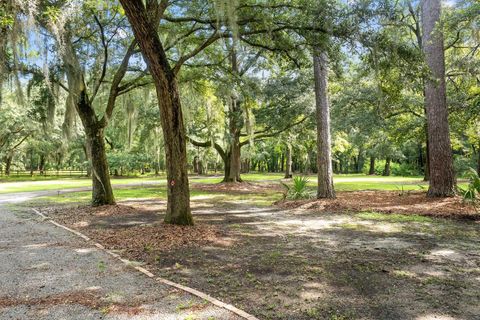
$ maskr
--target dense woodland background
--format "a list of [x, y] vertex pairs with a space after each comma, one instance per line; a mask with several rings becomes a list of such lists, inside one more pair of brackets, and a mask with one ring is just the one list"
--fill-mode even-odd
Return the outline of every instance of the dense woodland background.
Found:
[[[355, 173], [429, 177], [425, 93], [430, 83], [437, 81], [425, 60], [424, 21], [440, 1], [299, 1], [146, 1], [34, 1], [5, 0], [1, 2], [0, 85], [0, 154], [2, 175], [11, 175], [19, 171], [39, 175], [66, 170], [91, 176], [92, 164], [101, 177], [97, 182], [104, 188], [109, 174], [115, 176], [172, 172], [183, 164], [182, 145], [186, 141], [186, 161], [189, 174], [225, 174], [225, 181], [241, 181], [241, 173], [254, 171], [293, 174], [314, 173], [318, 170], [315, 90], [320, 90], [315, 81], [327, 80], [331, 123], [331, 163], [334, 174]], [[480, 172], [480, 5], [476, 0], [443, 1], [441, 18], [433, 22], [432, 34], [443, 34], [449, 131], [455, 174], [461, 178], [471, 167]], [[178, 152], [179, 161], [170, 161], [172, 166], [168, 171], [165, 150], [169, 155]], [[185, 131], [185, 141], [166, 139], [165, 133], [174, 137]], [[316, 78], [315, 60], [324, 78]], [[148, 40], [153, 33], [158, 42]], [[103, 165], [105, 155], [109, 166]]]

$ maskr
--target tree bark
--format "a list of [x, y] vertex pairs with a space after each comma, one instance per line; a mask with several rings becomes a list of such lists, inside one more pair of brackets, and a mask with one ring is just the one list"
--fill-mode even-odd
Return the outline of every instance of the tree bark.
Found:
[[382, 175], [385, 176], [390, 176], [391, 172], [391, 159], [392, 158], [388, 157], [386, 159], [384, 170]]
[[186, 137], [180, 100], [176, 77], [174, 72], [170, 66], [162, 44], [156, 30], [156, 26], [150, 22], [145, 6], [142, 1], [134, 0], [120, 0], [122, 4], [151, 75], [154, 81], [158, 99], [165, 146], [168, 188], [167, 194], [168, 198], [165, 222], [182, 225], [193, 225], [193, 219], [190, 208], [187, 158], [186, 153]]
[[96, 116], [93, 109], [89, 104], [88, 99], [84, 90], [81, 91], [80, 99], [77, 103], [77, 111], [82, 121], [85, 130], [86, 140], [86, 149], [91, 166], [92, 188], [92, 205], [95, 206], [116, 204], [115, 203], [112, 186], [111, 188], [109, 169], [106, 154], [104, 129], [96, 120]]
[[371, 156], [370, 158], [369, 175], [375, 175], [375, 159], [376, 161], [375, 157]]
[[335, 193], [333, 183], [333, 177], [331, 157], [330, 115], [328, 93], [328, 57], [326, 52], [314, 52], [314, 71], [315, 85], [316, 107], [317, 135], [317, 161], [318, 179], [317, 198], [335, 198]]
[[454, 195], [456, 182], [453, 166], [453, 159], [449, 134], [448, 113], [446, 101], [445, 71], [444, 50], [443, 36], [440, 25], [441, 5], [441, 0], [422, 0], [422, 18], [423, 48], [426, 61], [430, 71], [430, 76], [425, 82], [425, 108], [427, 112], [427, 124], [429, 157], [430, 185], [427, 195], [430, 197], [444, 197]]
[[13, 155], [9, 153], [6, 157], [5, 162], [5, 175], [8, 176], [10, 175], [11, 171], [11, 167], [13, 156]]
[[194, 156], [193, 163], [193, 172], [198, 174], [199, 173], [198, 166], [198, 156]]
[[424, 165], [424, 181], [429, 181], [430, 179], [430, 154], [429, 147], [428, 132], [427, 125], [426, 128], [426, 153], [425, 151], [426, 157]]
[[[234, 91], [230, 99], [230, 108], [228, 117], [229, 121], [229, 149], [228, 151], [230, 164], [228, 165], [229, 171], [225, 173], [224, 182], [233, 183], [238, 182], [242, 182], [241, 175], [241, 148], [240, 141], [241, 129], [243, 128], [244, 122], [243, 113], [241, 107], [241, 102]], [[231, 53], [231, 61], [232, 73], [237, 76], [238, 73], [238, 67], [237, 54], [235, 48], [232, 48]]]
[[69, 89], [69, 98], [74, 105], [77, 112], [82, 122], [85, 132], [87, 155], [91, 165], [92, 189], [92, 205], [95, 206], [115, 204], [112, 188], [110, 182], [110, 177], [106, 153], [104, 131], [104, 127], [98, 119], [89, 99], [87, 93], [82, 71], [69, 34], [67, 32], [65, 39], [65, 44], [63, 54], [63, 60], [67, 76], [67, 80]]
[[202, 159], [198, 160], [198, 165], [197, 163], [198, 167], [197, 166], [198, 170], [199, 171], [197, 171], [199, 175], [204, 175], [205, 173], [205, 168], [202, 160], [200, 160]]
[[288, 179], [292, 178], [292, 147], [290, 143], [287, 143], [286, 158], [286, 165], [285, 176], [284, 178]]
[[40, 175], [45, 175], [46, 158], [45, 154], [41, 154], [40, 156], [40, 160], [39, 167]]

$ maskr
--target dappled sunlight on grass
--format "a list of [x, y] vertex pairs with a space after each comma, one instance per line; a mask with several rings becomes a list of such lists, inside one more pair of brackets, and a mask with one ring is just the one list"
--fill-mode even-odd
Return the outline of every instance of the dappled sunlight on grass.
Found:
[[433, 313], [431, 314], [425, 315], [415, 318], [415, 320], [458, 320], [459, 318], [447, 316], [448, 315], [437, 314]]
[[433, 220], [432, 218], [419, 215], [411, 214], [407, 215], [401, 214], [392, 214], [394, 213], [389, 214], [374, 212], [369, 211], [367, 212], [362, 212], [355, 215], [358, 217], [364, 219], [380, 221], [399, 222], [432, 222]]

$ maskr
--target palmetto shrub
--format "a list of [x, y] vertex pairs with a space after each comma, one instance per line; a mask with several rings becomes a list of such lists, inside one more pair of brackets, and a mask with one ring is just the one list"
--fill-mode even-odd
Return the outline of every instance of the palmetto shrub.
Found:
[[304, 199], [308, 199], [312, 198], [312, 193], [308, 190], [308, 186], [309, 180], [307, 177], [303, 176], [295, 176], [293, 180], [293, 184], [292, 185], [288, 185], [284, 183], [281, 184], [285, 187], [284, 198], [284, 199], [295, 200]]

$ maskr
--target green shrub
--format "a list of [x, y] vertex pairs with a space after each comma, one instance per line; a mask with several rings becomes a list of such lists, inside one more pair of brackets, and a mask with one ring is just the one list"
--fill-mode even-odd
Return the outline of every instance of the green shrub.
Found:
[[475, 160], [469, 157], [462, 156], [458, 155], [454, 155], [454, 167], [455, 171], [459, 177], [465, 178], [469, 178], [472, 169], [471, 168], [476, 165], [475, 164]]
[[469, 181], [469, 182], [466, 188], [464, 188], [458, 187], [458, 191], [462, 196], [464, 200], [464, 201], [472, 203], [476, 208], [480, 201], [480, 178], [478, 174], [474, 169], [470, 168], [470, 169], [467, 176]]
[[282, 183], [282, 184], [285, 188], [284, 198], [287, 199], [295, 200], [304, 199], [308, 199], [312, 197], [312, 193], [308, 190], [308, 186], [309, 181], [308, 177], [304, 176], [295, 176], [293, 180], [293, 184], [292, 186], [286, 185], [288, 184]]
[[[423, 174], [412, 164], [404, 162], [405, 163], [401, 163], [393, 162], [392, 160], [390, 167], [391, 175], [394, 176], [419, 176]], [[386, 160], [377, 160], [375, 166], [375, 174], [378, 175], [382, 175], [384, 170]], [[368, 174], [368, 167], [366, 171]]]

